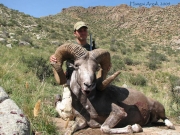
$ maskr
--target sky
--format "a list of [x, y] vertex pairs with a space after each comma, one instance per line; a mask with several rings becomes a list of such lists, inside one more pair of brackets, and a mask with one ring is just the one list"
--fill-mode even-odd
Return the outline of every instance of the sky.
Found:
[[117, 6], [122, 4], [126, 4], [133, 7], [138, 7], [141, 5], [147, 7], [151, 7], [152, 4], [164, 7], [170, 5], [177, 5], [179, 0], [0, 0], [0, 3], [7, 7], [11, 9], [17, 10], [20, 12], [24, 12], [24, 13], [32, 16], [37, 18], [45, 16], [54, 15], [61, 12], [63, 8], [68, 8], [72, 6], [81, 6], [85, 8], [97, 6]]

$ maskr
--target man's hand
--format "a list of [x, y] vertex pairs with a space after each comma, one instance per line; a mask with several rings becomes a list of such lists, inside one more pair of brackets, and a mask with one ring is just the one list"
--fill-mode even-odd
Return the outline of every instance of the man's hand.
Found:
[[112, 66], [111, 62], [109, 67], [108, 68], [108, 72], [111, 68]]
[[50, 63], [56, 63], [57, 61], [57, 60], [54, 54], [50, 56]]

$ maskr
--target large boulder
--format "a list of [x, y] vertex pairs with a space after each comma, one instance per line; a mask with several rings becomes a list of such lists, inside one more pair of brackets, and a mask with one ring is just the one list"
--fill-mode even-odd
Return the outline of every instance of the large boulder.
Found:
[[14, 101], [10, 99], [6, 92], [4, 91], [2, 87], [0, 87], [0, 135], [30, 135], [30, 124], [28, 120], [23, 113], [23, 111], [18, 107]]

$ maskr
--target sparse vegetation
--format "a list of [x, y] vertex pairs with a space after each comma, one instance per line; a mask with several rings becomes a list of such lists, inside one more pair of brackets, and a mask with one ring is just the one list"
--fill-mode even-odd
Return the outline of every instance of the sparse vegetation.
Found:
[[129, 82], [134, 85], [146, 86], [147, 82], [147, 79], [143, 76], [140, 74], [133, 76], [130, 77]]
[[[166, 8], [160, 8], [155, 10], [163, 10], [163, 15], [158, 13], [152, 8], [148, 8], [143, 14], [139, 14], [139, 11], [133, 8], [117, 6], [115, 11], [113, 7], [103, 7], [99, 6], [95, 8], [91, 7], [87, 8], [77, 7], [72, 7], [62, 10], [62, 12], [56, 15], [37, 18], [21, 13], [16, 10], [9, 9], [1, 4], [0, 5], [2, 12], [0, 16], [0, 58], [0, 84], [25, 113], [31, 123], [32, 131], [40, 132], [45, 135], [57, 134], [55, 125], [52, 123], [51, 118], [56, 116], [54, 109], [53, 102], [54, 95], [62, 92], [62, 87], [57, 85], [52, 75], [51, 67], [49, 63], [49, 56], [54, 53], [55, 49], [65, 41], [74, 39], [73, 32], [73, 24], [79, 20], [83, 20], [89, 24], [89, 29], [92, 34], [98, 48], [108, 49], [110, 51], [112, 60], [112, 67], [109, 74], [111, 74], [120, 69], [121, 75], [112, 83], [119, 86], [126, 84], [141, 91], [147, 95], [156, 99], [162, 103], [165, 107], [168, 115], [175, 118], [180, 110], [180, 98], [179, 91], [174, 91], [175, 86], [179, 86], [180, 64], [180, 51], [176, 42], [180, 38], [177, 29], [179, 29], [179, 22], [180, 6], [176, 5]], [[42, 102], [41, 110], [39, 116], [35, 119], [32, 113], [35, 104], [40, 98]], [[29, 45], [18, 45], [20, 41], [25, 41], [31, 44]], [[122, 20], [120, 15], [125, 12], [126, 11], [129, 13], [124, 15]], [[7, 44], [11, 44], [12, 48], [5, 47]]]

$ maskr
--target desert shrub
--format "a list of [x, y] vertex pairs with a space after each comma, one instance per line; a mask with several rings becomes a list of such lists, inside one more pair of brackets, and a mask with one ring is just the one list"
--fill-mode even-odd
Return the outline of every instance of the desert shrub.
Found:
[[22, 30], [20, 29], [18, 29], [14, 32], [18, 35], [22, 35]]
[[171, 55], [176, 53], [175, 50], [174, 51], [171, 47], [167, 46], [162, 49], [170, 56], [171, 56]]
[[32, 56], [28, 58], [26, 58], [22, 57], [22, 62], [25, 63], [30, 70], [36, 73], [36, 76], [40, 79], [38, 80], [42, 81], [46, 79], [48, 79], [48, 78], [53, 76], [52, 68], [50, 64], [47, 63], [47, 59], [46, 61], [45, 59], [41, 57]]
[[166, 55], [162, 54], [157, 52], [156, 49], [155, 49], [151, 50], [152, 51], [148, 54], [148, 58], [151, 60], [156, 61], [166, 61], [167, 59]]
[[50, 34], [50, 38], [55, 39], [59, 39], [60, 35], [60, 34], [56, 32], [53, 32]]
[[8, 21], [7, 26], [19, 26], [19, 23], [16, 21], [12, 19]]
[[179, 115], [180, 109], [180, 78], [176, 76], [172, 75], [169, 77], [171, 84], [171, 94], [172, 98], [171, 99], [171, 103], [172, 105], [171, 106], [172, 111], [173, 109], [174, 115]]
[[142, 49], [141, 45], [137, 44], [135, 44], [134, 51], [137, 52], [142, 50]]
[[42, 29], [42, 25], [40, 24], [38, 24], [37, 28], [36, 26], [37, 30], [41, 30]]
[[133, 63], [134, 63], [132, 59], [128, 57], [125, 57], [124, 59], [124, 63], [128, 65], [133, 65]]
[[137, 60], [133, 60], [133, 65], [137, 65], [142, 63], [141, 62]]
[[178, 85], [180, 85], [179, 80], [180, 82], [180, 77], [172, 75], [169, 76], [169, 80], [170, 82], [172, 87], [174, 87]]
[[149, 63], [147, 63], [147, 67], [152, 70], [155, 70], [159, 68], [159, 63], [156, 61], [149, 61]]
[[167, 59], [166, 55], [159, 53], [158, 54], [156, 50], [158, 49], [155, 47], [153, 48], [152, 49], [150, 53], [149, 53], [147, 57], [148, 57], [149, 61], [149, 63], [147, 65], [148, 68], [152, 70], [155, 70], [160, 67], [161, 62], [163, 61], [167, 61]]
[[25, 34], [26, 35], [22, 35], [21, 40], [24, 41], [28, 42], [28, 43], [32, 44], [33, 41], [29, 35]]
[[180, 59], [178, 57], [175, 61], [176, 63], [180, 65]]
[[127, 49], [126, 48], [122, 48], [120, 49], [122, 54], [125, 55], [126, 55], [127, 51]]
[[150, 90], [152, 91], [150, 92], [157, 93], [158, 93], [158, 88], [156, 86], [152, 86]]
[[111, 45], [110, 46], [110, 50], [114, 52], [116, 52], [118, 48], [117, 45], [113, 44]]
[[120, 42], [118, 42], [117, 45], [119, 48], [122, 54], [125, 55], [127, 54], [128, 50], [125, 44], [126, 43]]
[[130, 83], [134, 85], [137, 85], [146, 86], [147, 82], [146, 78], [143, 76], [139, 74], [135, 76], [131, 76], [129, 80]]
[[0, 23], [2, 26], [6, 26], [7, 24], [6, 20], [2, 19], [0, 19]]
[[0, 68], [0, 78], [2, 78], [5, 73], [5, 71], [1, 66]]
[[111, 59], [112, 65], [111, 71], [114, 72], [120, 70], [127, 68], [126, 67], [123, 60], [122, 59], [119, 55], [113, 55]]

